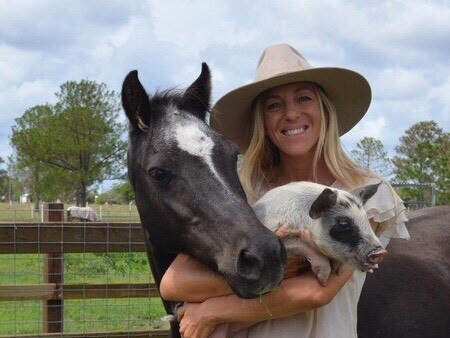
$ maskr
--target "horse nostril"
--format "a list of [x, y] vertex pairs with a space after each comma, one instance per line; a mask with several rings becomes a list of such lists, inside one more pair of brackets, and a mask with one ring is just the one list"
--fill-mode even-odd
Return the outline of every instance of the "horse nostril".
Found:
[[242, 249], [238, 254], [237, 263], [237, 270], [239, 274], [245, 278], [250, 281], [256, 281], [260, 278], [263, 266], [263, 262], [261, 258], [257, 255], [246, 249]]

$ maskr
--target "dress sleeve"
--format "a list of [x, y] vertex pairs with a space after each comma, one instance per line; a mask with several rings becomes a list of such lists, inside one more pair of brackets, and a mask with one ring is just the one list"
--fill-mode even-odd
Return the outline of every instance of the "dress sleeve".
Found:
[[[391, 186], [387, 182], [383, 181], [382, 182], [374, 196], [368, 200], [364, 206], [369, 219], [382, 224], [384, 229], [380, 235], [380, 240], [383, 246], [386, 247], [391, 238], [400, 238], [409, 239], [410, 237], [407, 229], [404, 223], [408, 220], [405, 214], [405, 207], [402, 200]], [[371, 180], [369, 184], [378, 183]]]

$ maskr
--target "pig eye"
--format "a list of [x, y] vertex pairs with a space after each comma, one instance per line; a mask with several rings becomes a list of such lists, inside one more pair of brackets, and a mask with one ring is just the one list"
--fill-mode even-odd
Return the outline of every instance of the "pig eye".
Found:
[[339, 218], [337, 224], [337, 228], [338, 230], [345, 231], [350, 230], [352, 224], [351, 220], [346, 217], [341, 217], [343, 218]]

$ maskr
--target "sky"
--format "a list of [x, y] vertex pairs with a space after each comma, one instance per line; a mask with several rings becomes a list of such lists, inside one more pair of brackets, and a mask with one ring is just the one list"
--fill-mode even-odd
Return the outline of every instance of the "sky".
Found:
[[450, 1], [388, 1], [284, 0], [268, 1], [166, 0], [104, 1], [86, 0], [78, 1], [38, 0], [32, 1], [0, 0], [0, 154], [4, 159], [13, 152], [9, 142], [13, 121], [33, 105], [56, 102], [54, 94], [64, 81], [87, 79], [106, 83], [109, 89], [119, 92], [124, 77], [130, 70], [137, 69], [141, 80], [148, 91], [175, 86], [182, 88], [190, 84], [199, 74], [202, 62], [207, 62], [212, 72], [213, 102], [229, 91], [252, 81], [259, 56], [267, 46], [277, 43], [290, 43], [314, 66], [332, 66], [352, 69], [366, 77], [371, 85], [373, 98], [370, 108], [361, 122], [342, 138], [345, 148], [350, 151], [363, 136], [370, 136], [381, 140], [391, 157], [405, 130], [417, 122], [432, 119], [448, 132], [450, 124]]

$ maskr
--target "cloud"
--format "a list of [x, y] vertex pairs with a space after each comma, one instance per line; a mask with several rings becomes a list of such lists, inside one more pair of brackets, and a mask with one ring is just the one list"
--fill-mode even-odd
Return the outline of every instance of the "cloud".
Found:
[[375, 138], [379, 139], [383, 138], [384, 131], [387, 125], [386, 117], [382, 116], [377, 116], [379, 117], [373, 118], [366, 117], [346, 135], [344, 136], [345, 140], [354, 141], [358, 141], [366, 136]]
[[386, 99], [395, 100], [400, 100], [412, 98], [412, 93], [426, 93], [427, 89], [427, 82], [423, 73], [414, 69], [406, 69], [398, 67], [395, 68], [386, 68], [379, 72], [377, 79], [373, 82], [372, 86], [377, 89], [374, 93], [374, 97], [382, 100]]
[[350, 68], [363, 74], [370, 82], [373, 92], [372, 104], [367, 114], [358, 126], [342, 138], [349, 150], [362, 137], [368, 135], [381, 139], [388, 149], [393, 149], [403, 131], [422, 119], [434, 119], [448, 130], [450, 111], [450, 74], [448, 40], [450, 33], [450, 4], [446, 1], [372, 1], [368, 2], [328, 0], [307, 1], [303, 0], [257, 1], [244, 0], [237, 2], [186, 0], [171, 2], [154, 0], [126, 2], [118, 1], [65, 2], [53, 0], [2, 2], [0, 12], [0, 140], [2, 156], [11, 151], [7, 140], [14, 117], [20, 116], [30, 106], [54, 100], [53, 94], [64, 81], [86, 78], [106, 83], [111, 90], [119, 91], [124, 77], [131, 69], [138, 69], [140, 78], [148, 91], [175, 86], [187, 86], [199, 75], [201, 62], [206, 61], [210, 66], [213, 77], [213, 100], [217, 99], [227, 92], [252, 80], [258, 58], [265, 47], [273, 43], [286, 42], [292, 44], [315, 66], [334, 66]]
[[197, 55], [210, 45], [219, 39], [221, 43], [232, 47], [238, 45], [243, 45], [261, 36], [259, 32], [254, 28], [247, 27], [233, 17], [236, 13], [232, 12], [227, 3], [219, 0], [199, 1], [183, 1], [171, 2], [154, 0], [150, 0], [151, 15], [153, 23], [153, 31], [157, 40], [170, 42], [182, 48], [178, 51], [182, 54], [191, 55]]

